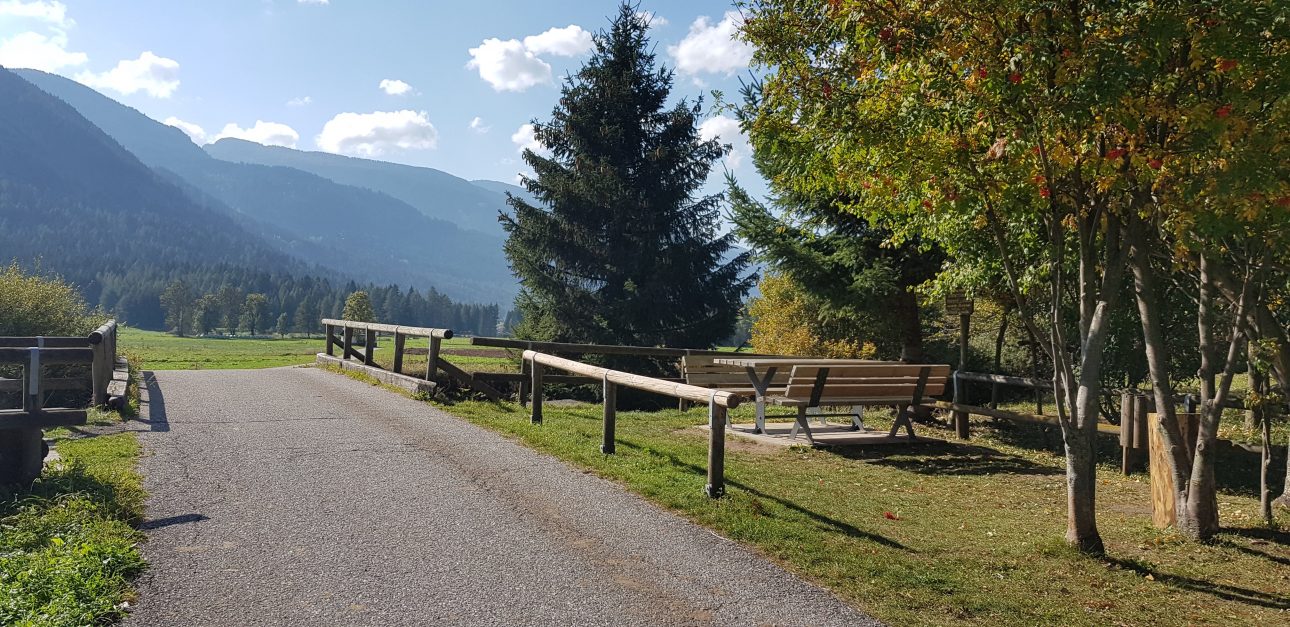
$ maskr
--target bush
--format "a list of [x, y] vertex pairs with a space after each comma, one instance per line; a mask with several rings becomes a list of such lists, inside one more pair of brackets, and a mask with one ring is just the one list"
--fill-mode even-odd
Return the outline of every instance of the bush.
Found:
[[752, 319], [751, 334], [751, 346], [757, 353], [838, 358], [873, 358], [876, 353], [875, 344], [855, 336], [864, 326], [853, 321], [825, 320], [818, 304], [786, 276], [768, 271], [759, 283], [760, 296], [753, 299], [748, 308]]
[[25, 274], [15, 261], [6, 267], [0, 267], [0, 294], [5, 295], [0, 300], [0, 336], [73, 336], [88, 335], [104, 318], [101, 312], [90, 310], [77, 288], [58, 277], [45, 277], [34, 274]]

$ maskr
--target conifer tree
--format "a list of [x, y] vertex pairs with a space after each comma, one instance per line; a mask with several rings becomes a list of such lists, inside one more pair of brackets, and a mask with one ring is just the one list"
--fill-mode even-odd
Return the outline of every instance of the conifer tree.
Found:
[[525, 150], [523, 157], [537, 176], [523, 178], [524, 187], [539, 201], [533, 204], [513, 195], [508, 200], [513, 212], [499, 217], [509, 236], [504, 250], [523, 287], [515, 304], [523, 320], [515, 329], [516, 336], [538, 340], [699, 347], [711, 345], [729, 335], [754, 277], [743, 276], [748, 261], [747, 254], [727, 260], [733, 236], [718, 234], [720, 195], [700, 195], [713, 165], [728, 149], [715, 140], [701, 141], [697, 129], [702, 101], [666, 105], [673, 83], [673, 71], [657, 65], [647, 36], [648, 24], [630, 5], [623, 4], [609, 29], [596, 35], [594, 54], [578, 73], [568, 78], [549, 122], [534, 121], [535, 137], [543, 151]]

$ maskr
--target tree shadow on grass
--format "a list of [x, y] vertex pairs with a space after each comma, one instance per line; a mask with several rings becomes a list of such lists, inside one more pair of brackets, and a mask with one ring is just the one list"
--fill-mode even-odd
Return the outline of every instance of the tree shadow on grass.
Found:
[[[1222, 528], [1223, 535], [1231, 535], [1250, 539], [1252, 545], [1273, 545], [1284, 550], [1290, 550], [1290, 532], [1264, 527], [1246, 527], [1242, 528]], [[1220, 537], [1217, 542], [1221, 546], [1232, 549], [1250, 556], [1267, 560], [1285, 566], [1290, 566], [1290, 557], [1279, 555], [1230, 539]]]
[[[726, 478], [726, 484], [760, 498], [775, 502], [789, 509], [797, 512], [830, 529], [850, 537], [874, 542], [890, 548], [913, 552], [913, 549], [887, 537], [860, 529], [852, 525], [813, 511], [784, 498], [768, 494], [737, 481]], [[663, 458], [673, 465], [700, 475], [706, 475], [708, 469], [681, 460], [670, 454], [622, 440], [616, 440], [617, 445], [628, 448], [653, 456]]]
[[1040, 464], [1019, 456], [1006, 453], [987, 447], [930, 440], [904, 445], [885, 445], [869, 447], [831, 447], [824, 450], [845, 458], [881, 466], [927, 475], [985, 475], [1006, 474], [1048, 476], [1064, 474], [1064, 470], [1058, 467]]
[[1140, 561], [1108, 557], [1107, 562], [1126, 570], [1132, 571], [1143, 577], [1150, 575], [1156, 582], [1190, 592], [1204, 593], [1222, 599], [1271, 609], [1290, 610], [1290, 597], [1194, 578], [1164, 573]]

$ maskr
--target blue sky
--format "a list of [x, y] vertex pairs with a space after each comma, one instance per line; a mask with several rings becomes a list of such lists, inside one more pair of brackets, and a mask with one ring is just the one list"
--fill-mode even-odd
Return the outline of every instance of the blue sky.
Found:
[[[307, 150], [320, 150], [437, 168], [468, 179], [486, 178], [511, 182], [524, 167], [517, 152], [526, 139], [523, 126], [533, 118], [546, 119], [557, 98], [560, 80], [586, 60], [590, 33], [605, 28], [618, 3], [609, 0], [569, 2], [511, 1], [468, 2], [343, 0], [98, 1], [0, 0], [0, 66], [38, 68], [76, 79], [157, 119], [185, 128], [199, 143], [227, 135]], [[737, 97], [738, 77], [747, 77], [749, 47], [730, 36], [739, 19], [730, 3], [722, 0], [657, 1], [638, 7], [654, 15], [651, 29], [659, 59], [677, 70], [674, 96], [696, 97], [716, 88]], [[725, 165], [757, 189], [747, 149], [732, 119], [718, 115], [706, 121], [704, 131], [736, 146]]]

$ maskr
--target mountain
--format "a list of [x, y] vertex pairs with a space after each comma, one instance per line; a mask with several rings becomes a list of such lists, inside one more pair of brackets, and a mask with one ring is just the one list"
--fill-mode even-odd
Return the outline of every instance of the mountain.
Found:
[[519, 186], [502, 182], [489, 180], [474, 180], [470, 182], [477, 186], [504, 195], [509, 193], [522, 199], [531, 204], [537, 205], [537, 199], [525, 189]]
[[[456, 300], [510, 304], [518, 288], [503, 255], [501, 235], [463, 229], [449, 221], [433, 219], [406, 202], [369, 188], [345, 184], [293, 167], [228, 161], [214, 157], [192, 143], [181, 131], [158, 122], [87, 87], [62, 77], [33, 70], [18, 70], [18, 74], [41, 89], [65, 101], [136, 156], [165, 176], [183, 181], [191, 196], [210, 208], [218, 209], [278, 249], [308, 262], [332, 267], [369, 281], [434, 288]], [[475, 196], [495, 200], [496, 194], [461, 181]]]
[[459, 227], [499, 236], [503, 233], [497, 220], [498, 211], [506, 208], [504, 195], [439, 170], [319, 152], [302, 151], [283, 147], [267, 146], [239, 139], [225, 138], [203, 148], [211, 155], [222, 160], [272, 166], [284, 166], [308, 172], [343, 184], [360, 187], [387, 194], [412, 206], [428, 217], [453, 223]]
[[140, 265], [164, 263], [177, 267], [208, 266], [242, 266], [302, 271], [308, 268], [258, 239], [226, 215], [195, 203], [185, 192], [156, 173], [66, 103], [47, 94], [8, 70], [0, 69], [0, 248], [1, 262], [20, 260], [60, 273], [84, 287], [91, 302], [98, 302], [113, 273], [122, 274]]

